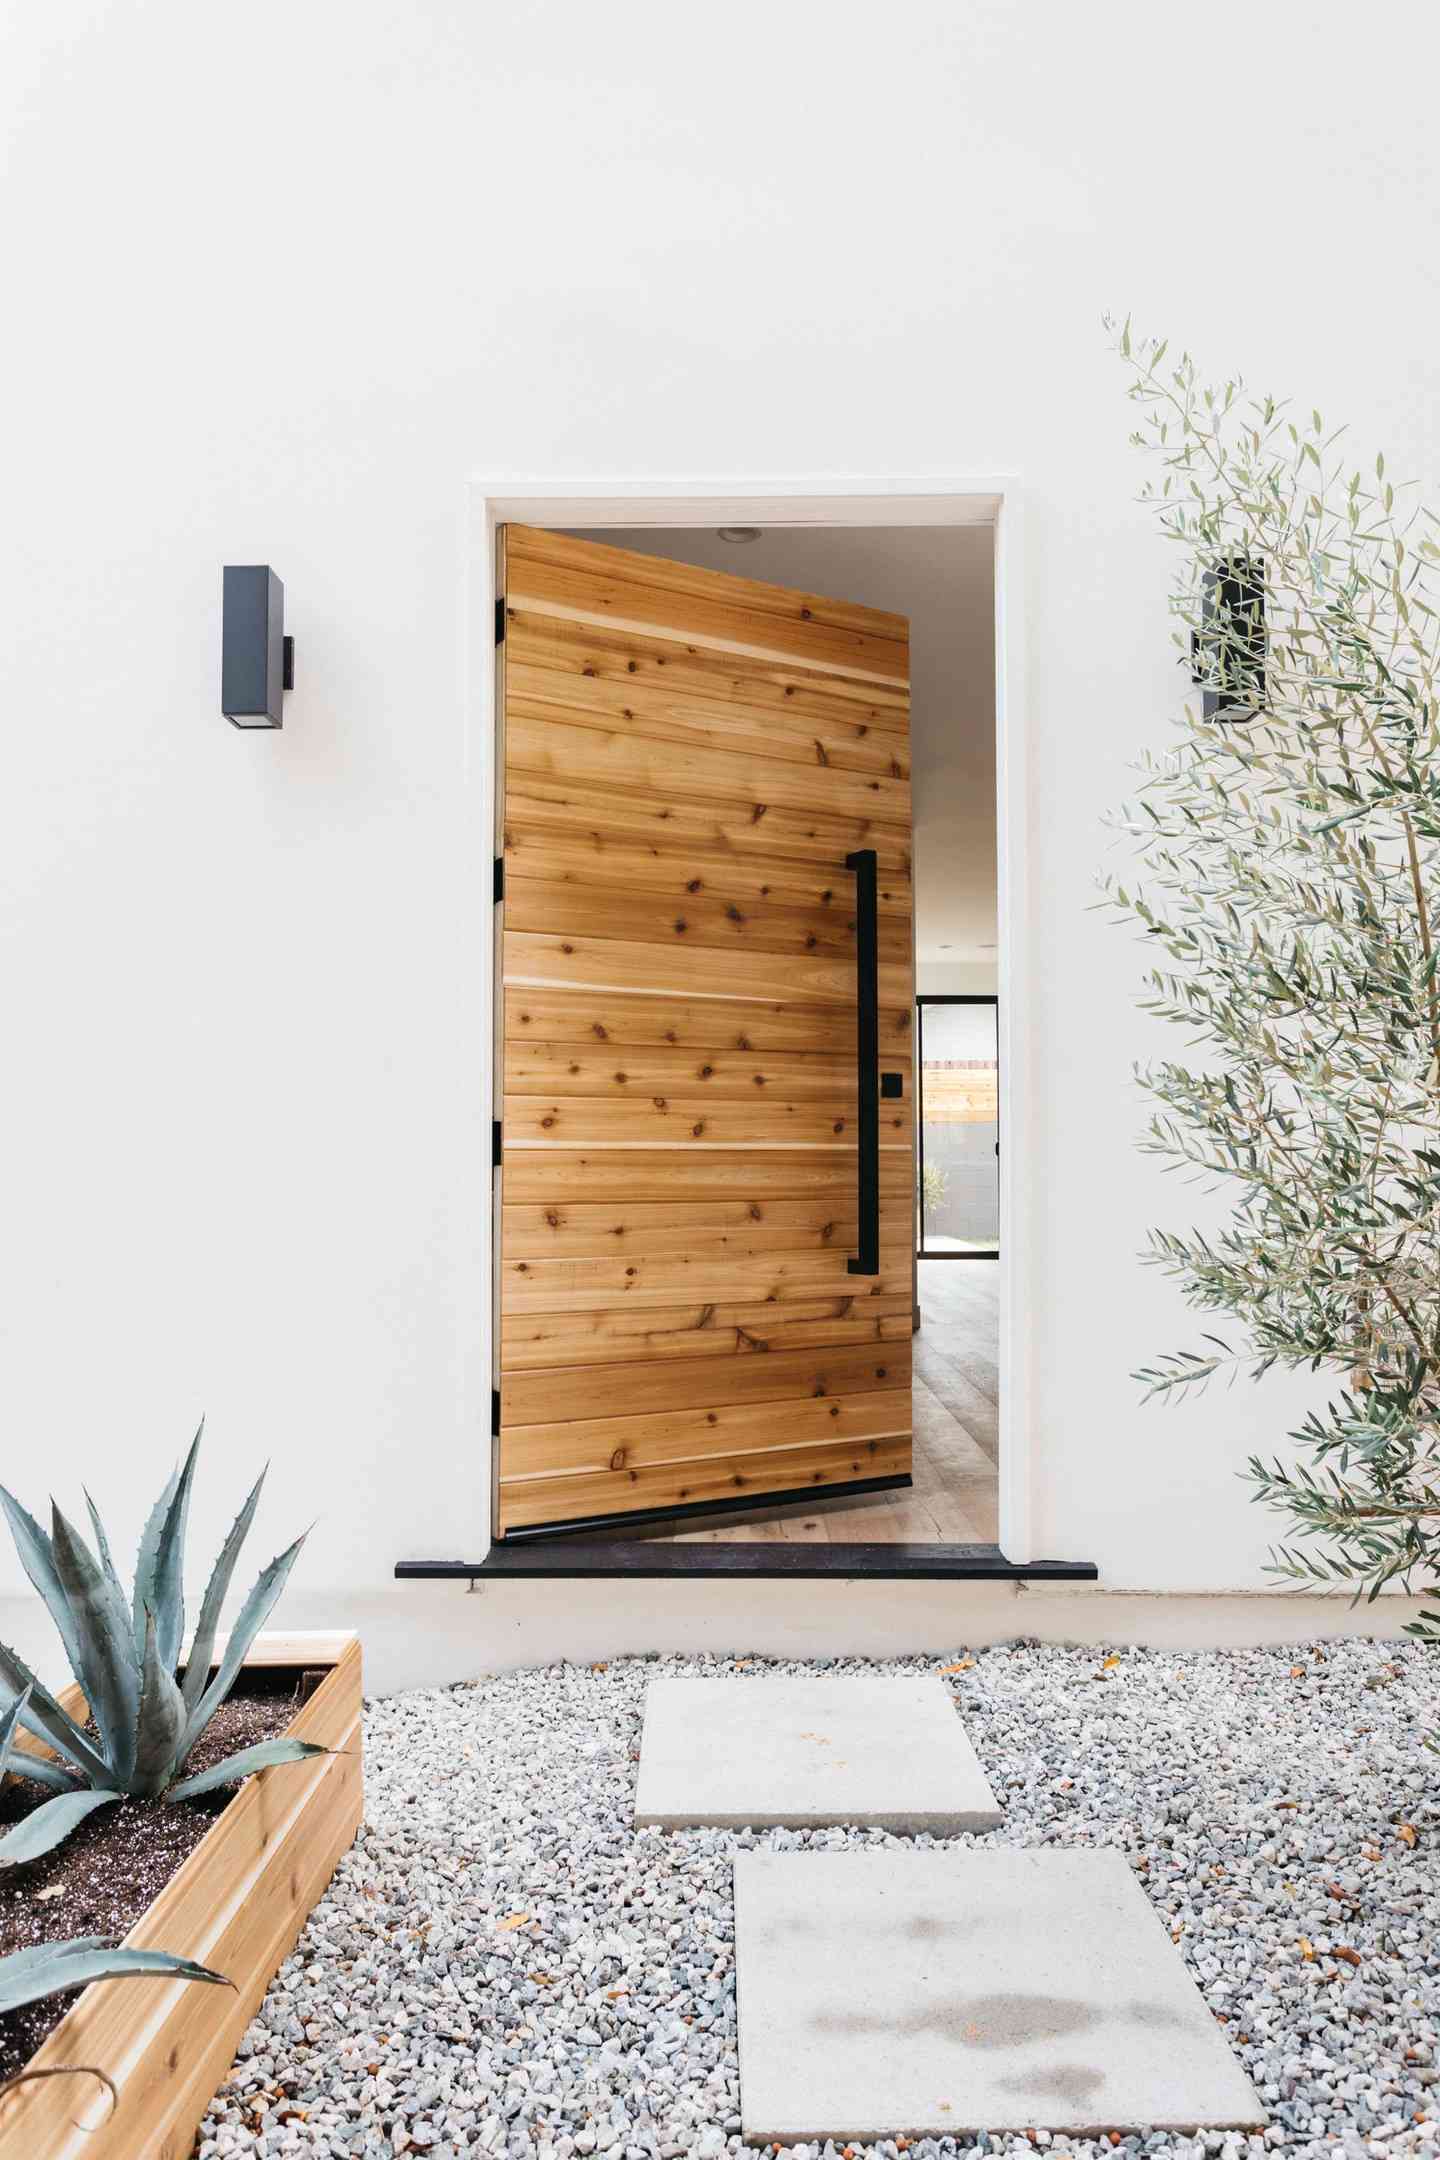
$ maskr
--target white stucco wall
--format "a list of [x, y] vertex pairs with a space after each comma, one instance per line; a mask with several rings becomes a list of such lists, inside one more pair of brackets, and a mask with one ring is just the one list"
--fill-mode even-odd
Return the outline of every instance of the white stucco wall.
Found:
[[[210, 1544], [228, 1522], [251, 1464], [275, 1460], [265, 1551], [318, 1517], [293, 1615], [367, 1623], [405, 1648], [407, 1672], [464, 1670], [500, 1652], [493, 1599], [452, 1616], [427, 1669], [428, 1594], [392, 1590], [393, 1561], [474, 1546], [483, 1525], [488, 1440], [463, 1385], [485, 1330], [483, 1037], [468, 934], [488, 841], [465, 784], [464, 490], [467, 477], [1017, 473], [1025, 483], [1034, 1009], [1027, 1017], [1043, 1087], [1031, 1158], [1045, 1195], [1033, 1310], [1038, 1547], [1092, 1558], [1120, 1588], [1256, 1583], [1268, 1527], [1234, 1476], [1252, 1449], [1275, 1445], [1299, 1389], [1244, 1387], [1182, 1410], [1141, 1410], [1128, 1373], [1155, 1350], [1187, 1338], [1167, 1287], [1134, 1264], [1144, 1228], [1185, 1206], [1134, 1149], [1130, 1063], [1150, 1039], [1129, 1005], [1139, 956], [1086, 906], [1128, 757], [1162, 727], [1177, 690], [1164, 606], [1168, 561], [1134, 502], [1118, 365], [1105, 354], [1102, 308], [1349, 420], [1361, 451], [1383, 441], [1393, 468], [1436, 478], [1436, 134], [1432, 126], [1440, 24], [1413, 4], [1285, 12], [1222, 1], [1191, 16], [1104, 1], [377, 6], [374, 0], [253, 1], [244, 10], [79, 0], [9, 11], [4, 36], [3, 1477], [31, 1499], [97, 1492], [128, 1547], [146, 1499], [204, 1407], [212, 1443], [195, 1519]], [[233, 733], [218, 714], [220, 564], [269, 560], [285, 579], [298, 666], [283, 734]], [[830, 1610], [814, 1586], [793, 1586], [797, 1617]]]

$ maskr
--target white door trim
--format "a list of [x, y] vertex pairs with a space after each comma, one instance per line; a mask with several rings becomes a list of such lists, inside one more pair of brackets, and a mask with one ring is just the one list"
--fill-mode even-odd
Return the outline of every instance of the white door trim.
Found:
[[[496, 529], [507, 521], [562, 528], [680, 527], [737, 524], [857, 527], [995, 525], [999, 1031], [1001, 1058], [999, 1544], [1012, 1563], [1033, 1560], [1031, 1370], [1035, 1213], [1029, 1173], [1034, 1102], [1027, 1029], [1016, 1020], [1030, 1011], [1034, 977], [1029, 948], [1028, 725], [1024, 671], [1022, 490], [1014, 475], [922, 479], [767, 478], [684, 481], [477, 479], [468, 488], [467, 667], [464, 833], [495, 831], [496, 668], [493, 640]], [[492, 1314], [494, 1295], [491, 1252], [490, 1089], [474, 1089], [477, 1178], [473, 1222], [464, 1228], [464, 1277], [476, 1300], [460, 1299], [462, 1430], [490, 1440], [491, 1341], [473, 1330], [474, 1311]], [[471, 900], [462, 929], [463, 981], [483, 984], [482, 998], [461, 1014], [465, 1074], [494, 1073], [494, 966], [490, 863], [477, 846], [464, 885]], [[479, 1549], [489, 1547], [491, 1490], [487, 1466]]]

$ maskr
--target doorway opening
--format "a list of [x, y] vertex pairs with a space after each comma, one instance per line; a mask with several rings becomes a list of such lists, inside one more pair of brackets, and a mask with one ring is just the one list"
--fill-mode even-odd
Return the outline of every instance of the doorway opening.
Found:
[[[880, 813], [879, 972], [891, 1032], [880, 1050], [880, 1217], [905, 1243], [887, 1245], [880, 1267], [865, 1259], [864, 1226], [850, 1223], [856, 1202], [839, 1204], [833, 1228], [842, 1248], [861, 1238], [857, 1295], [883, 1295], [883, 1302], [851, 1310], [833, 1283], [817, 1288], [803, 1267], [781, 1295], [798, 1301], [752, 1333], [744, 1311], [702, 1305], [682, 1323], [687, 1328], [717, 1327], [723, 1346], [761, 1354], [705, 1368], [758, 1405], [781, 1395], [780, 1381], [815, 1335], [827, 1346], [820, 1383], [770, 1411], [725, 1418], [774, 1453], [758, 1491], [748, 1474], [708, 1486], [684, 1473], [665, 1505], [640, 1505], [657, 1483], [644, 1449], [654, 1443], [702, 1467], [739, 1440], [695, 1441], [695, 1417], [687, 1404], [673, 1425], [665, 1409], [629, 1416], [635, 1404], [669, 1404], [669, 1387], [631, 1384], [652, 1353], [690, 1363], [695, 1350], [714, 1348], [692, 1337], [664, 1339], [664, 1322], [645, 1318], [643, 1296], [628, 1302], [623, 1319], [569, 1310], [557, 1332], [540, 1315], [550, 1306], [593, 1307], [601, 1301], [588, 1255], [581, 1269], [593, 1294], [575, 1300], [568, 1290], [573, 1274], [553, 1267], [538, 1297], [534, 1280], [524, 1286], [508, 1366], [502, 1350], [490, 1372], [499, 1434], [490, 1523], [494, 1544], [481, 1561], [402, 1562], [401, 1575], [822, 1574], [1036, 1577], [1094, 1573], [1087, 1564], [1036, 1560], [1031, 1549], [1028, 1381], [1022, 1325], [1028, 1257], [1025, 1156], [1016, 1143], [1029, 1118], [1028, 1078], [1015, 1017], [1024, 1012], [1026, 981], [1024, 822], [1026, 748], [1021, 691], [1022, 643], [1015, 607], [1020, 561], [1019, 509], [1013, 485], [991, 481], [953, 484], [786, 484], [740, 496], [723, 489], [623, 491], [566, 487], [474, 492], [476, 620], [516, 614], [506, 590], [508, 543], [528, 557], [528, 591], [541, 596], [544, 638], [573, 647], [598, 638], [604, 652], [536, 653], [534, 625], [516, 639], [510, 658], [535, 660], [578, 676], [591, 734], [574, 738], [576, 750], [541, 763], [547, 802], [564, 804], [571, 840], [584, 841], [583, 821], [596, 806], [611, 826], [588, 835], [600, 847], [610, 846], [617, 798], [625, 793], [624, 818], [647, 813], [639, 798], [663, 771], [663, 785], [692, 806], [733, 789], [715, 785], [714, 750], [785, 760], [786, 787], [757, 792], [748, 817], [769, 817], [758, 842], [782, 874], [784, 906], [804, 907], [818, 857], [803, 798], [795, 793], [797, 753], [817, 770], [875, 767], [873, 751], [900, 723], [890, 691], [892, 640], [909, 635], [901, 616], [925, 618], [916, 640], [916, 698], [925, 708], [916, 742], [911, 965], [903, 1010], [894, 1003], [903, 972], [897, 929], [904, 907], [893, 846], [893, 808]], [[675, 1000], [766, 1000], [787, 1026], [814, 1001], [834, 1003], [837, 970], [856, 982], [860, 873], [867, 803], [823, 796], [822, 826], [859, 826], [840, 862], [857, 872], [847, 948], [839, 907], [805, 941], [816, 948], [794, 1000], [770, 956], [786, 943], [783, 922], [754, 937], [743, 906], [737, 912], [750, 970], [733, 983], [706, 947], [730, 942], [712, 934], [721, 921], [700, 878], [693, 917], [711, 925], [705, 936], [688, 940], [686, 974], [627, 980], [626, 969], [640, 965], [639, 941], [653, 937], [645, 892], [657, 883], [652, 864], [631, 885], [615, 879], [614, 870], [639, 863], [629, 840], [607, 862], [608, 889], [581, 913], [573, 912], [574, 893], [561, 895], [574, 929], [559, 936], [541, 972], [565, 994], [595, 985], [595, 938], [617, 941], [602, 957], [605, 995], [649, 998], [659, 988]], [[922, 998], [986, 995], [997, 998], [1000, 1173], [997, 1245], [964, 1270], [919, 1255], [914, 1229], [921, 1198], [914, 1160], [916, 989]], [[556, 1147], [565, 1130], [584, 1137], [567, 1164], [590, 1188], [645, 1200], [645, 1231], [660, 1230], [657, 1166], [634, 1152], [638, 1146], [674, 1147], [674, 1134], [645, 1142], [651, 1112], [670, 1112], [672, 1099], [652, 1094], [648, 1110], [633, 1100], [618, 1122], [595, 1124], [591, 1108], [576, 1111], [570, 1097], [600, 1096], [591, 1058], [564, 1063], [551, 1043], [510, 1062], [512, 1070], [541, 1071], [559, 1099], [549, 1107], [505, 1093], [511, 984], [526, 986], [526, 1017], [548, 1022], [555, 1000], [530, 997], [527, 953], [518, 974], [505, 973], [512, 918], [508, 898], [497, 914], [495, 1005], [497, 1150], [509, 1166], [512, 1131], [517, 1142], [513, 1180], [502, 1170], [494, 1180], [497, 1223], [506, 1201], [534, 1195], [555, 1167], [521, 1151]], [[696, 1117], [687, 1130], [703, 1147], [717, 1151], [700, 1180], [715, 1190], [726, 1181], [720, 1154], [747, 1141], [797, 1155], [801, 1146], [856, 1156], [853, 1091], [848, 1109], [828, 1081], [798, 1093], [794, 1120], [777, 1139], [747, 1089], [751, 1111]], [[861, 1389], [884, 1388], [888, 1400], [859, 1402], [873, 1435], [876, 1415], [909, 1428], [865, 1443], [884, 1475], [843, 1479], [843, 1489], [797, 1494], [783, 1488], [775, 1473], [785, 1455], [797, 1466], [817, 1417], [841, 1414], [830, 1364]], [[497, 650], [496, 672], [477, 671], [475, 725], [483, 795], [493, 792], [498, 846], [508, 851], [506, 661]], [[859, 759], [834, 757], [826, 700], [837, 691], [873, 704], [878, 730]], [[674, 660], [660, 702], [606, 714], [617, 660], [633, 679]], [[627, 1446], [606, 1461], [575, 1467], [565, 1448], [580, 1423], [591, 1455], [612, 1430], [605, 1419], [624, 1415], [639, 1448], [633, 1472]], [[625, 1513], [559, 1515], [564, 1502], [586, 1496], [581, 1469], [597, 1491], [614, 1492], [618, 1481], [592, 1473], [619, 1470], [633, 1487]], [[709, 700], [733, 690], [750, 708], [738, 745], [718, 743]], [[754, 588], [739, 602], [771, 617], [762, 634], [730, 620], [729, 597], [713, 585], [738, 573]], [[571, 703], [571, 690], [523, 683], [517, 712], [522, 734], [535, 718], [531, 694]], [[837, 1034], [822, 1044], [773, 1032], [784, 1048], [840, 1059], [845, 1045]], [[953, 718], [960, 686], [973, 707], [973, 727], [940, 726], [927, 743], [929, 713]], [[578, 545], [593, 551], [578, 562], [583, 578], [611, 578], [611, 589], [576, 591], [564, 550]], [[781, 705], [797, 692], [819, 694], [814, 745], [799, 749], [795, 730], [805, 733], [808, 704]], [[949, 638], [953, 664], [936, 671], [939, 690], [921, 690], [926, 651], [938, 651]], [[754, 739], [768, 705], [790, 730], [784, 749]], [[543, 1206], [520, 1223], [533, 1251], [554, 1255], [538, 1231], [549, 1219]], [[523, 1444], [506, 1454], [506, 1403], [524, 1407]], [[630, 737], [629, 746], [603, 774], [595, 763], [595, 744]], [[859, 1345], [864, 1337], [878, 1377], [864, 1378], [861, 1358], [836, 1354], [835, 1343]], [[634, 1002], [622, 1014], [625, 1027], [647, 1044], [649, 1022]], [[895, 1395], [896, 1373], [909, 1367], [913, 1347], [918, 1378], [914, 1394]], [[973, 1285], [963, 1329], [950, 1311], [966, 1278]], [[654, 591], [636, 614], [636, 585], [662, 588], [670, 597], [656, 614]], [[502, 1268], [494, 1274], [496, 1348], [502, 1346]], [[667, 841], [702, 830], [687, 812], [666, 829]], [[799, 680], [833, 665], [860, 684]], [[697, 598], [711, 608], [692, 644], [688, 642]], [[657, 636], [670, 641], [663, 654], [624, 641]], [[553, 1365], [557, 1342], [577, 1361], [561, 1373]], [[943, 1473], [928, 1485], [917, 1473], [929, 1457]], [[809, 1209], [787, 1199], [788, 1220], [808, 1222]], [[571, 847], [561, 878], [585, 871]], [[926, 891], [938, 888], [950, 911], [926, 906]], [[970, 638], [965, 663], [953, 665], [954, 642]], [[553, 1481], [547, 1493], [520, 1489], [526, 1479]], [[860, 1132], [865, 1128], [864, 1056], [861, 1052]], [[514, 886], [536, 902], [535, 884], [522, 876]], [[652, 1271], [651, 1305], [668, 1297]], [[619, 1066], [602, 1078], [605, 1093], [625, 1074]], [[689, 911], [681, 910], [669, 930], [690, 929]], [[556, 979], [553, 953], [567, 955], [565, 974]], [[899, 1265], [910, 1277], [902, 1297], [894, 1273]], [[624, 549], [629, 561], [607, 562], [607, 550]], [[563, 1492], [552, 1487], [557, 1474], [575, 1479]], [[779, 1244], [768, 1221], [760, 1245]], [[989, 1314], [980, 1310], [982, 1282], [989, 1288]], [[635, 735], [651, 738], [643, 756], [636, 752]], [[817, 1176], [834, 1187], [834, 1162]], [[563, 1380], [560, 1397], [551, 1398], [550, 1379]], [[771, 814], [771, 800], [788, 805], [783, 815]], [[717, 1104], [728, 1090], [716, 1088], [706, 1099]], [[747, 883], [754, 888], [756, 865], [747, 862]], [[867, 1210], [862, 1170], [858, 1206]], [[693, 1040], [682, 1025], [676, 1047]], [[731, 1069], [729, 1099], [739, 1102]], [[758, 887], [767, 908], [776, 896]], [[707, 1497], [692, 1503], [695, 1482]]]
[[999, 1117], [998, 998], [994, 995], [917, 995], [916, 1062], [917, 1259], [999, 1259]]

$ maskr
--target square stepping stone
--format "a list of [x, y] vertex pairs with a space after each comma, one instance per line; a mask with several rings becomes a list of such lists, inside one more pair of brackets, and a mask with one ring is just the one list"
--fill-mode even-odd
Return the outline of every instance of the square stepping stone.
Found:
[[657, 1677], [648, 1689], [634, 1816], [637, 1827], [816, 1827], [847, 1823], [940, 1835], [994, 1828], [1003, 1818], [946, 1689], [935, 1677], [758, 1677], [750, 1678]]
[[1266, 2112], [1124, 1858], [1113, 1851], [950, 1850], [797, 1853], [741, 1852], [735, 1864], [738, 2031], [743, 2134], [750, 2141], [851, 2140], [1035, 2129], [1079, 2135], [1150, 2128], [1189, 2132], [1265, 2125]]

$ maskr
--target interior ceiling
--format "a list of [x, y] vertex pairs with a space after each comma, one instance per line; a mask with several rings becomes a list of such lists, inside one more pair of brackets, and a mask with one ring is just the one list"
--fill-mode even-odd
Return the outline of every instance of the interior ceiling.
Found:
[[996, 942], [996, 816], [992, 526], [983, 524], [957, 527], [852, 528], [764, 527], [754, 543], [736, 545], [705, 529], [588, 530], [584, 536], [629, 549], [903, 613], [911, 624], [913, 799], [917, 960], [994, 963]]

